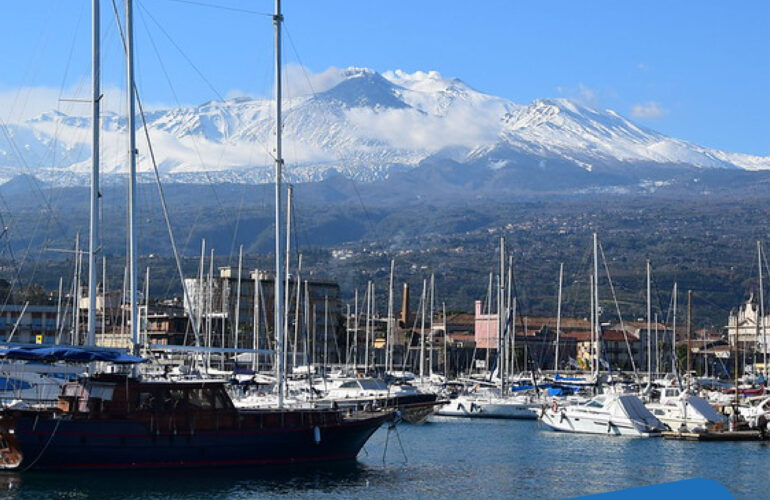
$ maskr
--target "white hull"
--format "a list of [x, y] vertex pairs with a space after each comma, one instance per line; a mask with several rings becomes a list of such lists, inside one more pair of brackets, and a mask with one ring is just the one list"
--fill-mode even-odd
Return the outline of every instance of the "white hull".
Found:
[[504, 399], [487, 401], [469, 398], [458, 397], [437, 410], [436, 414], [440, 416], [450, 417], [473, 418], [519, 419], [527, 419], [532, 420], [537, 419], [540, 405], [531, 403], [527, 403], [509, 402]]
[[672, 430], [676, 431], [685, 428], [690, 431], [701, 431], [718, 424], [726, 424], [727, 420], [725, 416], [717, 412], [702, 398], [688, 394], [668, 399], [663, 402], [650, 403], [646, 405], [650, 412]]
[[[546, 425], [555, 431], [566, 432], [605, 435], [639, 437], [651, 437], [660, 436], [664, 427], [663, 423], [647, 411], [638, 399], [632, 396], [618, 396], [607, 399], [603, 406], [593, 400], [585, 404], [562, 407], [553, 407], [543, 410], [540, 420]], [[631, 403], [632, 408], [626, 408], [627, 403]], [[619, 404], [622, 399], [626, 405]], [[632, 414], [627, 411], [634, 410]]]

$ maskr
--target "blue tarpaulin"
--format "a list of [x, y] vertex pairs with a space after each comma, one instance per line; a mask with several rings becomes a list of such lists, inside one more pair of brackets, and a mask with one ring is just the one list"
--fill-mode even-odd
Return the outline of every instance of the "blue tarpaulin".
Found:
[[49, 362], [61, 361], [74, 362], [89, 362], [96, 361], [109, 362], [119, 364], [126, 364], [143, 363], [149, 360], [145, 358], [130, 355], [117, 351], [110, 351], [84, 348], [86, 347], [40, 346], [42, 347], [12, 347], [5, 349], [0, 349], [0, 356], [10, 359], [16, 359]]

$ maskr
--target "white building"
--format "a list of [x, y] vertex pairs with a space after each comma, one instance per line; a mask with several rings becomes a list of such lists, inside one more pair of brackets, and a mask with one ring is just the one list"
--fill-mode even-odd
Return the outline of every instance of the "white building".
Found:
[[767, 315], [767, 310], [765, 317], [760, 320], [760, 316], [759, 305], [755, 302], [753, 294], [747, 301], [736, 309], [732, 310], [729, 316], [727, 328], [730, 345], [734, 345], [737, 333], [737, 339], [739, 343], [755, 344], [759, 349], [763, 344], [763, 338], [766, 334], [770, 338], [770, 316]]

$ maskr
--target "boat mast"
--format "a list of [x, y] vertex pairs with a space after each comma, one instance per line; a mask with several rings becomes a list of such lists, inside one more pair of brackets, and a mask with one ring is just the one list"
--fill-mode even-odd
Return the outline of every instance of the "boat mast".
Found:
[[676, 329], [677, 307], [677, 283], [675, 282], [673, 286], [673, 310], [672, 333], [672, 362], [672, 371], [678, 379], [677, 357], [676, 344]]
[[283, 331], [283, 307], [281, 233], [281, 181], [283, 161], [282, 156], [282, 143], [281, 139], [282, 131], [281, 108], [282, 91], [281, 84], [281, 25], [283, 18], [281, 11], [281, 0], [275, 0], [275, 12], [273, 16], [273, 22], [275, 30], [275, 93], [276, 115], [275, 166], [275, 268], [274, 291], [274, 333], [276, 345], [275, 355], [276, 365], [276, 377], [278, 388], [278, 407], [283, 409], [284, 399]]
[[559, 283], [557, 303], [556, 339], [555, 353], [554, 368], [554, 372], [558, 374], [559, 360], [559, 342], [560, 338], [561, 318], [562, 293], [563, 277], [563, 263], [560, 263], [559, 279]]
[[98, 250], [98, 209], [99, 187], [99, 166], [100, 92], [100, 0], [92, 0], [92, 128], [92, 141], [91, 145], [92, 161], [90, 195], [89, 253], [88, 258], [89, 273], [88, 290], [89, 295], [87, 345], [95, 345], [96, 323], [96, 289], [97, 277], [96, 254]]
[[446, 317], [446, 307], [445, 302], [442, 302], [442, 312], [444, 332], [443, 339], [443, 366], [445, 381], [449, 379], [449, 374], [447, 362], [447, 349], [448, 331]]
[[595, 231], [593, 235], [594, 269], [593, 285], [594, 289], [595, 325], [595, 343], [594, 347], [595, 351], [595, 373], [598, 380], [600, 349], [600, 318], [599, 307], [598, 284], [598, 237]]
[[[240, 305], [241, 295], [242, 273], [243, 249], [243, 245], [239, 245], [238, 273], [236, 287], [236, 300], [234, 310], [233, 341], [232, 345], [237, 350], [239, 346], [239, 338], [238, 340], [240, 325]], [[233, 354], [235, 355], [237, 361], [237, 354]]]
[[[287, 201], [286, 224], [285, 268], [284, 287], [284, 306], [283, 329], [283, 363], [284, 367], [288, 367], [288, 358], [289, 342], [288, 338], [290, 307], [290, 278], [291, 240], [291, 225], [293, 197], [293, 188], [291, 184], [287, 184]], [[299, 270], [297, 270], [296, 287], [299, 295], [300, 284], [299, 279]]]
[[133, 0], [126, 0], [126, 43], [127, 65], [127, 112], [129, 176], [128, 191], [129, 275], [130, 327], [134, 355], [139, 355], [139, 330], [138, 311], [137, 288], [138, 284], [137, 265], [136, 216], [135, 212], [136, 200], [136, 157], [137, 153], [134, 121], [135, 116], [134, 72], [133, 49]]
[[421, 299], [421, 319], [420, 342], [420, 353], [419, 370], [420, 384], [422, 384], [424, 379], [425, 345], [425, 322], [426, 296], [427, 280], [424, 278]]
[[[690, 375], [691, 367], [691, 353], [692, 345], [691, 347], [692, 327], [692, 290], [688, 290], [687, 319], [687, 336], [686, 340], [687, 344], [686, 361], [686, 373], [685, 375], [687, 383], [687, 392], [689, 392], [691, 379]], [[737, 360], [735, 360], [736, 364], [736, 371], [737, 369]], [[736, 337], [736, 346], [737, 344], [737, 335]]]
[[[757, 239], [757, 264], [759, 272], [759, 321], [758, 323], [762, 325], [762, 373], [764, 376], [765, 382], [765, 386], [767, 386], [767, 331], [765, 327], [765, 289], [762, 285], [762, 242]], [[737, 336], [738, 330], [737, 329], [736, 334]]]
[[428, 366], [429, 375], [432, 379], [433, 371], [433, 355], [434, 347], [433, 343], [434, 337], [434, 314], [435, 292], [435, 277], [434, 273], [431, 273], [430, 284], [430, 317], [429, 344], [429, 368]]
[[358, 334], [359, 320], [358, 307], [359, 303], [358, 290], [356, 287], [355, 291], [354, 302], [354, 313], [355, 321], [354, 319], [353, 338], [353, 369], [354, 373], [357, 372], [358, 358]]
[[[302, 293], [302, 289], [300, 277], [302, 262], [302, 254], [299, 253], [297, 273], [295, 280], [295, 287], [296, 291], [295, 296], [295, 308], [294, 333], [292, 355], [292, 367], [297, 367], [297, 358], [299, 346], [300, 312]], [[286, 315], [288, 316], [289, 312], [287, 303]], [[286, 292], [288, 297], [288, 285]], [[288, 352], [288, 347], [284, 350]], [[288, 334], [288, 325], [287, 327], [287, 336]]]
[[346, 305], [346, 343], [345, 348], [346, 346], [345, 359], [345, 372], [349, 371], [350, 351], [350, 305], [348, 302]]
[[512, 346], [515, 341], [512, 329], [512, 322], [508, 322], [512, 309], [513, 275], [513, 255], [509, 255], [508, 258], [507, 282], [506, 323], [508, 331], [507, 342], [505, 346], [506, 354], [506, 371], [512, 378], [513, 374], [513, 359]]
[[505, 294], [505, 236], [500, 236], [500, 276], [498, 292], [498, 368], [501, 382], [500, 389], [501, 396], [505, 396], [505, 350], [504, 335], [506, 327], [505, 322], [504, 298]]
[[394, 305], [393, 298], [394, 268], [395, 260], [391, 259], [388, 295], [388, 320], [386, 328], [385, 360], [385, 372], [392, 371], [392, 363], [393, 323]]
[[595, 337], [594, 339], [595, 331], [595, 317], [596, 309], [594, 305], [594, 278], [592, 273], [589, 273], [590, 309], [590, 317], [591, 323], [589, 335], [590, 343], [589, 351], [588, 355], [589, 359], [591, 376], [593, 372]]
[[364, 353], [364, 374], [367, 375], [369, 368], [369, 355], [370, 333], [372, 325], [373, 308], [372, 307], [373, 303], [372, 296], [374, 291], [372, 281], [367, 281], [366, 306], [365, 338]]
[[651, 296], [650, 263], [649, 258], [646, 262], [646, 277], [647, 319], [647, 360], [648, 384], [652, 384], [652, 367], [651, 322]]

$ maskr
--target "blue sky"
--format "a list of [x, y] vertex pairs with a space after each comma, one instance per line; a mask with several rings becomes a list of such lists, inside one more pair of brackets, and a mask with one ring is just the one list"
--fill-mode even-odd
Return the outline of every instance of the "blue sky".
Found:
[[[770, 156], [770, 2], [664, 1], [472, 1], [392, 0], [388, 1], [284, 0], [287, 32], [284, 47], [286, 62], [304, 65], [313, 74], [331, 67], [363, 66], [377, 69], [436, 70], [448, 77], [458, 77], [478, 90], [525, 103], [540, 97], [567, 96], [597, 107], [610, 108], [653, 129], [709, 147]], [[273, 8], [270, 0], [135, 0], [138, 82], [145, 100], [156, 105], [197, 104], [222, 96], [238, 94], [266, 95], [272, 80], [272, 27], [270, 17], [249, 12], [211, 8], [199, 4], [212, 4], [268, 14]], [[0, 19], [0, 115], [7, 119], [20, 116], [60, 95], [84, 97], [88, 93], [90, 0], [28, 0], [24, 2], [4, 2]], [[104, 87], [118, 89], [123, 86], [122, 63], [110, 0], [102, 0]], [[174, 44], [193, 62], [195, 70]]]

